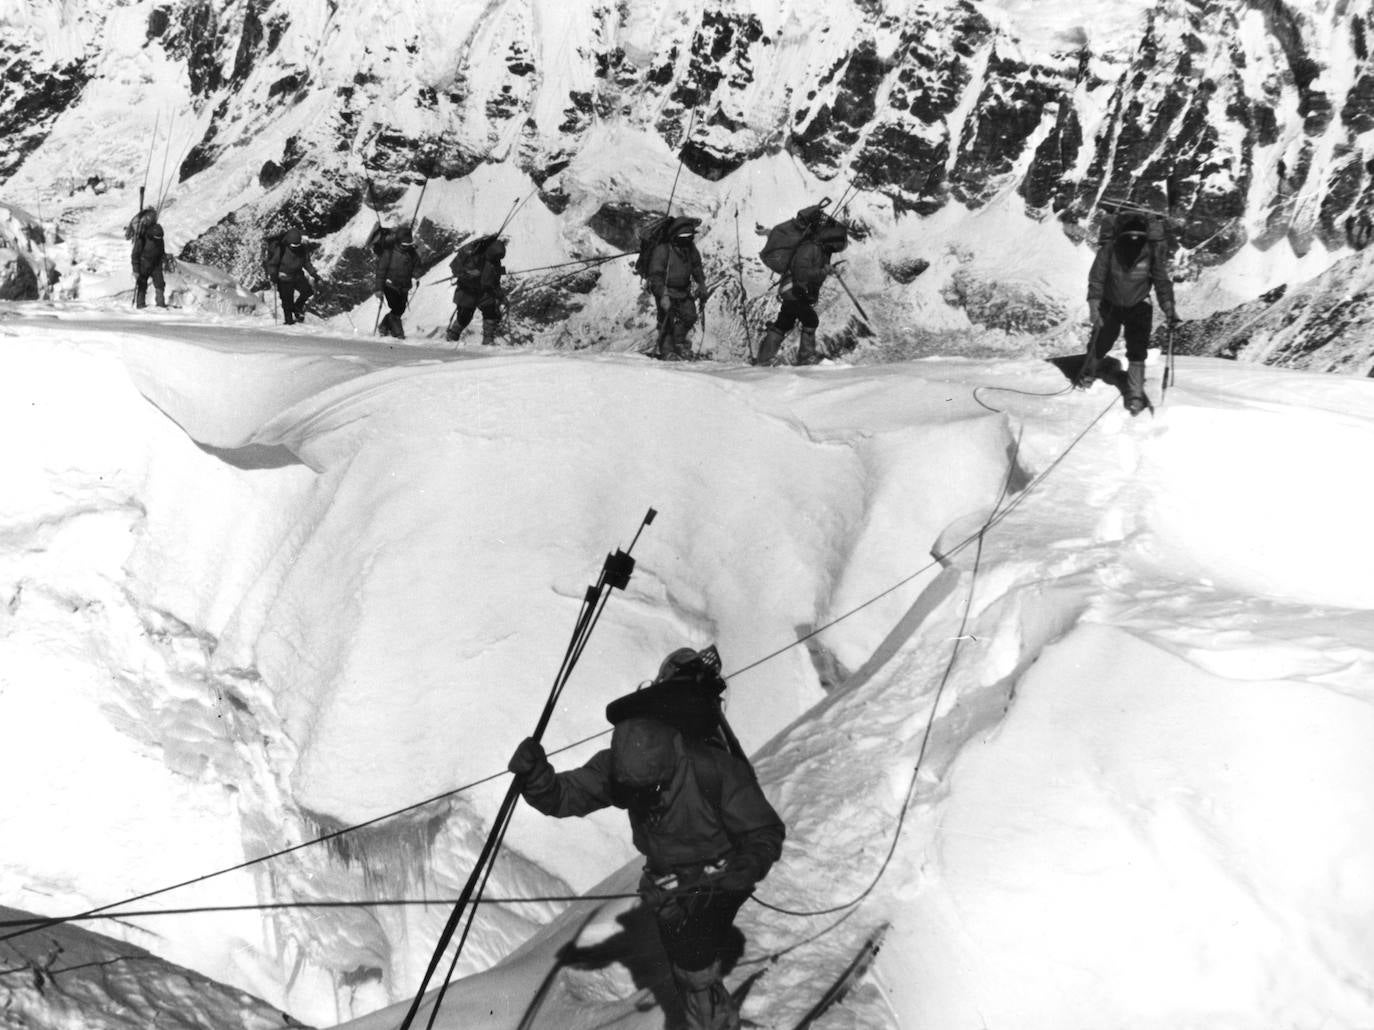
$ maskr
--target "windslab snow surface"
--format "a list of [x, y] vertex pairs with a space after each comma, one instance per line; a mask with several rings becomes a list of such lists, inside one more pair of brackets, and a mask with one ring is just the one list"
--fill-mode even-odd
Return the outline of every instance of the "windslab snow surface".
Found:
[[[886, 366], [769, 371], [721, 365], [663, 367], [635, 357], [435, 350], [266, 328], [261, 321], [34, 306], [7, 309], [6, 448], [0, 698], [7, 782], [29, 784], [4, 806], [0, 902], [55, 914], [179, 881], [495, 774], [536, 717], [588, 583], [653, 505], [629, 590], [612, 598], [549, 729], [552, 747], [601, 731], [605, 703], [647, 677], [671, 647], [717, 641], [732, 672], [840, 616], [841, 622], [732, 679], [728, 709], [790, 831], [786, 853], [757, 896], [798, 912], [861, 903], [815, 918], [746, 905], [743, 954], [730, 976], [757, 1025], [792, 1027], [880, 924], [892, 924], [871, 975], [818, 1026], [1355, 1027], [1374, 1024], [1374, 890], [1363, 870], [1374, 836], [1369, 806], [1374, 555], [1357, 546], [1370, 495], [1347, 461], [1371, 444], [1374, 394], [1366, 381], [1183, 359], [1165, 404], [1133, 421], [1107, 386], [1070, 394], [1052, 364], [941, 358]], [[448, 912], [433, 908], [133, 918], [105, 929], [322, 1025], [380, 1008], [356, 1026], [393, 1026]], [[437, 1026], [661, 1027], [669, 1000], [650, 930], [631, 902], [484, 907]], [[317, 847], [168, 896], [169, 905], [457, 893], [506, 782], [501, 776], [435, 809], [359, 833], [348, 864]], [[632, 889], [637, 867], [621, 815], [555, 823], [521, 807], [489, 892], [497, 896]], [[554, 758], [561, 768], [589, 756], [593, 743]]]

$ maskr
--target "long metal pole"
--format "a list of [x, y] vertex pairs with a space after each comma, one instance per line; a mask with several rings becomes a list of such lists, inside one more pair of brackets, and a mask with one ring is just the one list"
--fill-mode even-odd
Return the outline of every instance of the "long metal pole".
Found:
[[[651, 524], [658, 512], [650, 508], [642, 520], [628, 549], [608, 556], [597, 583], [587, 591], [571, 638], [548, 698], [532, 735], [534, 740], [540, 740], [550, 721], [564, 687], [594, 627], [611, 589], [624, 589], [635, 564], [629, 555], [644, 528]], [[421, 1006], [426, 991], [471, 901], [478, 898], [490, 872], [520, 791], [519, 781], [512, 781], [493, 825], [456, 905], [442, 931], [429, 964], [399, 1030], [409, 1030]], [[448, 984], [448, 977], [440, 986], [429, 1021], [431, 1027]], [[454, 969], [472, 923], [470, 917], [449, 970]]]

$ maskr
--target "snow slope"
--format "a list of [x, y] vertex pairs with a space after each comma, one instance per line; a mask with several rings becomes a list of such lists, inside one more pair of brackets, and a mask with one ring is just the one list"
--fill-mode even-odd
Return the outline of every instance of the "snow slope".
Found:
[[[893, 924], [872, 974], [821, 1026], [1359, 1027], [1374, 1021], [1369, 955], [1374, 898], [1361, 871], [1374, 837], [1367, 804], [1374, 555], [1359, 547], [1370, 488], [1348, 465], [1374, 432], [1368, 382], [1182, 357], [1176, 385], [1154, 415], [1128, 419], [1109, 386], [1072, 394], [1054, 365], [1026, 359], [959, 359], [769, 371], [715, 364], [670, 368], [627, 356], [449, 352], [263, 327], [252, 317], [124, 314], [67, 304], [6, 307], [3, 421], [7, 491], [0, 513], [0, 706], [5, 780], [39, 784], [11, 796], [1, 816], [0, 902], [47, 914], [76, 910], [228, 866], [497, 773], [541, 705], [586, 583], [653, 505], [630, 589], [613, 597], [549, 731], [553, 746], [599, 732], [605, 702], [647, 677], [672, 646], [717, 641], [732, 672], [839, 618], [820, 634], [732, 677], [728, 708], [790, 830], [786, 853], [758, 897], [787, 910], [845, 909], [812, 918], [746, 905], [743, 954], [731, 977], [760, 1026], [793, 1026], [878, 924]], [[125, 919], [104, 929], [319, 1024], [394, 1025], [448, 911], [432, 906]], [[667, 996], [651, 937], [629, 902], [484, 907], [438, 1026], [661, 1027]], [[506, 782], [500, 777], [439, 804], [158, 899], [168, 906], [455, 895]], [[631, 889], [637, 869], [620, 815], [555, 824], [521, 808], [488, 892], [501, 898]], [[976, 537], [1006, 490], [996, 523]]]

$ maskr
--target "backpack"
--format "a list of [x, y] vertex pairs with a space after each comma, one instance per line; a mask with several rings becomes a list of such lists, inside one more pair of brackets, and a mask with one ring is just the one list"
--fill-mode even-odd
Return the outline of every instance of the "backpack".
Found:
[[648, 278], [653, 252], [661, 244], [666, 244], [669, 238], [668, 232], [676, 220], [670, 215], [654, 217], [639, 233], [639, 249], [633, 268], [635, 274], [641, 278]]
[[770, 230], [759, 256], [763, 263], [773, 272], [784, 274], [789, 271], [793, 256], [798, 246], [805, 240], [817, 232], [837, 228], [844, 234], [843, 227], [829, 219], [822, 228], [820, 223], [826, 203], [801, 208], [794, 217], [779, 223]]
[[499, 237], [495, 234], [474, 237], [461, 245], [450, 263], [450, 269], [459, 285], [471, 289], [476, 289], [480, 284], [484, 256], [486, 248]]
[[261, 259], [263, 269], [270, 275], [275, 275], [280, 263], [284, 246], [283, 240], [284, 232], [278, 232], [264, 237], [261, 246]]
[[158, 211], [153, 207], [146, 207], [137, 213], [125, 228], [124, 233], [126, 239], [131, 240], [142, 237], [148, 227], [156, 221]]
[[[727, 685], [721, 676], [719, 655], [713, 645], [699, 654], [697, 660], [646, 686], [612, 701], [606, 707], [606, 718], [613, 726], [629, 718], [650, 718], [670, 725], [681, 733], [689, 749], [712, 748], [725, 751], [743, 761], [752, 775], [753, 767], [724, 715], [721, 697]], [[719, 807], [722, 788], [718, 769], [713, 761], [693, 764], [698, 784], [707, 798]]]
[[1119, 210], [1113, 211], [1105, 211], [1099, 224], [1098, 235], [1098, 247], [1111, 243], [1115, 238], [1118, 221], [1126, 215], [1133, 214], [1143, 216], [1146, 221], [1146, 238], [1149, 243], [1158, 244], [1166, 240], [1164, 217], [1154, 212], [1143, 210]]

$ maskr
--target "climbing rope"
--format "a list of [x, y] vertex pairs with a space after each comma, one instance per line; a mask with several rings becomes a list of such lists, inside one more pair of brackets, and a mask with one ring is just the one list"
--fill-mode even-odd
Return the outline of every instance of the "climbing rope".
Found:
[[[85, 920], [119, 907], [143, 901], [186, 887], [279, 858], [310, 847], [328, 842], [399, 816], [444, 801], [509, 774], [504, 769], [467, 784], [393, 811], [234, 865], [68, 916], [47, 918], [19, 931], [0, 936], [0, 943], [29, 933], [75, 921]], [[580, 739], [550, 752], [556, 754], [574, 749], [603, 735], [604, 731]], [[120, 916], [126, 913], [116, 912], [113, 916]]]
[[981, 567], [984, 536], [994, 524], [1009, 490], [1021, 444], [1022, 435], [1018, 434], [1001, 490], [990, 515], [973, 537], [976, 542], [975, 554], [959, 626], [955, 635], [950, 655], [936, 689], [911, 775], [888, 850], [874, 877], [858, 896], [847, 902], [812, 911], [793, 910], [767, 902], [755, 896], [753, 900], [763, 907], [789, 916], [812, 917], [831, 914], [855, 907], [871, 894], [887, 870], [896, 851], [916, 787], [942, 697], [957, 662], [966, 634], [974, 592]]
[[[1, 942], [67, 923], [87, 920], [108, 913], [110, 917], [129, 915], [112, 910], [188, 887], [228, 873], [243, 870], [346, 835], [421, 808], [432, 805], [508, 775], [505, 769], [448, 791], [373, 818], [225, 868], [67, 916], [41, 919], [0, 936]], [[1072, 439], [1069, 444], [1004, 507], [1001, 503], [1008, 489], [1009, 478], [990, 517], [982, 527], [947, 550], [941, 558], [953, 557], [974, 543], [978, 545], [975, 567], [981, 558], [982, 538], [1023, 503], [1116, 405], [1115, 398]], [[940, 564], [941, 559], [934, 559], [881, 592], [768, 654], [723, 676], [728, 681], [779, 656], [848, 619]], [[817, 916], [854, 907], [870, 893], [887, 868], [896, 847], [929, 735], [928, 725], [890, 849], [872, 884], [853, 901], [812, 912], [790, 910], [755, 899], [760, 904], [786, 915]], [[608, 728], [549, 752], [550, 756], [566, 752], [611, 733]], [[946, 680], [958, 653], [958, 639], [946, 672]], [[940, 701], [937, 693], [932, 719]], [[283, 903], [281, 907], [291, 907], [298, 903]], [[0, 929], [12, 925], [0, 922]]]
[[[335, 909], [452, 906], [459, 902], [459, 898], [398, 898], [394, 899], [300, 901], [142, 909], [95, 913], [67, 917], [62, 921], [69, 923], [179, 915], [307, 909]], [[638, 892], [576, 895], [542, 895], [523, 897], [482, 897], [469, 899], [467, 904], [502, 905], [586, 902], [639, 898]], [[36, 930], [48, 921], [40, 917], [23, 919], [0, 920], [0, 928], [28, 927]]]
[[1074, 389], [1074, 384], [1071, 382], [1059, 390], [1051, 392], [1039, 392], [999, 386], [978, 386], [973, 389], [973, 400], [985, 409], [995, 413], [1004, 413], [1004, 409], [995, 408], [985, 402], [978, 396], [979, 392], [984, 390], [1010, 393], [1023, 396], [1042, 398], [1051, 398], [1061, 396]]

